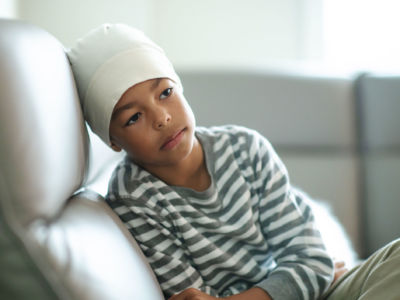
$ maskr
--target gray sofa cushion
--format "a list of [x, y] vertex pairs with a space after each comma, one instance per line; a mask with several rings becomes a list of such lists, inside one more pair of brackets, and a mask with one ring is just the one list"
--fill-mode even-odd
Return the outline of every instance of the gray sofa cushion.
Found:
[[363, 170], [361, 181], [363, 186], [362, 210], [364, 214], [365, 249], [370, 253], [394, 239], [399, 237], [400, 231], [400, 220], [398, 216], [400, 209], [400, 187], [399, 183], [400, 171], [400, 76], [387, 74], [367, 74], [357, 79], [358, 103], [360, 114], [361, 155]]
[[354, 104], [354, 88], [352, 78], [335, 76], [311, 75], [293, 72], [251, 71], [241, 70], [201, 71], [179, 70], [184, 88], [184, 93], [195, 114], [198, 125], [207, 126], [211, 125], [238, 124], [256, 129], [269, 139], [273, 145], [281, 147], [318, 148], [350, 149], [354, 148], [356, 140]]

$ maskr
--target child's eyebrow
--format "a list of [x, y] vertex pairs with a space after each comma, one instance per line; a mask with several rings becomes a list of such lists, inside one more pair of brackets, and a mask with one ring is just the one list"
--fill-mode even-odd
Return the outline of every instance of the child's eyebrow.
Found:
[[151, 91], [155, 90], [159, 85], [162, 79], [163, 78], [157, 78], [153, 83], [150, 88]]
[[124, 110], [131, 108], [137, 104], [134, 102], [130, 102], [116, 109], [112, 114], [112, 115], [111, 119], [114, 120], [117, 116], [119, 114]]

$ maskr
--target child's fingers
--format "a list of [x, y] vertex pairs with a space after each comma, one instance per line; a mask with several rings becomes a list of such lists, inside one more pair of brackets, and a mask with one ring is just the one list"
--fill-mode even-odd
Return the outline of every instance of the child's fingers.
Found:
[[335, 268], [343, 268], [345, 266], [345, 262], [343, 261], [336, 261], [334, 264]]

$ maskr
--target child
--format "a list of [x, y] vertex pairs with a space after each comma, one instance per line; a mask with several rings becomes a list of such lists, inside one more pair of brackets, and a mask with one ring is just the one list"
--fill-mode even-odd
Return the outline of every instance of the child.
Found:
[[[138, 243], [156, 275], [166, 298], [174, 299], [215, 299], [220, 296], [229, 299], [317, 299], [327, 290], [333, 279], [333, 264], [314, 225], [312, 213], [305, 200], [305, 195], [291, 187], [285, 168], [267, 140], [256, 132], [239, 126], [230, 126], [206, 128], [196, 127], [194, 115], [184, 96], [180, 80], [163, 51], [141, 32], [124, 25], [103, 25], [82, 38], [68, 54], [76, 80], [85, 117], [94, 132], [115, 151], [125, 150], [127, 156], [117, 167], [111, 179], [106, 201], [119, 216]], [[330, 300], [339, 288], [332, 287]]]

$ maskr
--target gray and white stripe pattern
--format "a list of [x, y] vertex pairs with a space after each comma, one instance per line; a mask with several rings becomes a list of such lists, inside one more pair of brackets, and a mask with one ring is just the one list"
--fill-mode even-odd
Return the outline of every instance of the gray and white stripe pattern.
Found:
[[212, 179], [212, 185], [205, 191], [199, 192], [186, 188], [169, 186], [143, 169], [135, 165], [127, 158], [119, 164], [112, 177], [106, 201], [120, 217], [140, 246], [154, 271], [166, 298], [191, 286], [215, 296], [226, 296], [238, 293], [256, 286], [263, 288], [275, 299], [316, 299], [325, 291], [333, 277], [333, 266], [314, 224], [311, 210], [304, 200], [305, 195], [290, 186], [286, 169], [267, 140], [256, 132], [239, 126], [224, 126], [226, 127], [197, 128], [196, 135], [204, 148], [207, 167]]

